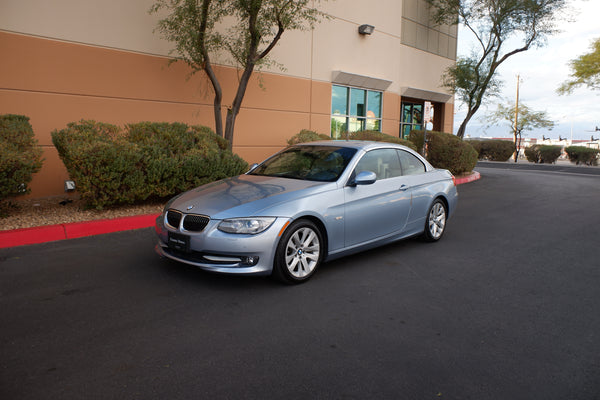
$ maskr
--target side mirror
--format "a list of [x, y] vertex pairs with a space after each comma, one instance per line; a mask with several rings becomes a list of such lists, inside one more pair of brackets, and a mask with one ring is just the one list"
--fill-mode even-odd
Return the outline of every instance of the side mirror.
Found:
[[353, 184], [356, 185], [369, 185], [374, 183], [377, 179], [377, 177], [375, 173], [370, 171], [363, 171], [358, 174], [354, 180]]
[[255, 169], [260, 165], [257, 163], [255, 163], [251, 165], [249, 170], [245, 173], [248, 174], [250, 173]]

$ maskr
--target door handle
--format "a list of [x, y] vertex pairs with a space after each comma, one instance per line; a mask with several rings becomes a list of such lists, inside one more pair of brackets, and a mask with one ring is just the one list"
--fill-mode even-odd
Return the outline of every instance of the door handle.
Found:
[[401, 191], [405, 191], [410, 187], [404, 184], [402, 184], [399, 189]]

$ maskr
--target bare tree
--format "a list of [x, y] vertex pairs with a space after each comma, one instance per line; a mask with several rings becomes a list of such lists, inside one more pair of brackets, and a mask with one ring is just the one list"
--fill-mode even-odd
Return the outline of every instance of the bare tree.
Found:
[[567, 0], [427, 0], [432, 8], [433, 19], [440, 24], [460, 23], [475, 36], [477, 45], [469, 57], [459, 57], [456, 65], [448, 69], [442, 81], [443, 85], [453, 91], [467, 107], [467, 113], [458, 130], [457, 136], [463, 138], [468, 123], [478, 110], [486, 97], [498, 92], [500, 81], [495, 77], [499, 66], [510, 57], [536, 46], [542, 46], [548, 36], [556, 32], [555, 23], [566, 7]]
[[[172, 62], [183, 61], [191, 67], [193, 73], [202, 71], [206, 74], [214, 90], [214, 99], [213, 104], [216, 133], [228, 140], [230, 148], [233, 142], [235, 122], [240, 110], [250, 77], [255, 69], [270, 62], [268, 55], [278, 43], [286, 30], [302, 30], [311, 29], [325, 15], [313, 7], [309, 7], [310, 0], [157, 0], [149, 12], [167, 15], [158, 21], [157, 31], [167, 40], [175, 43], [175, 48], [171, 51]], [[211, 57], [217, 52], [224, 50], [230, 54], [240, 71], [240, 78], [235, 96], [227, 113], [225, 127], [223, 131], [222, 110], [222, 89], [214, 69]], [[229, 21], [235, 21], [231, 28], [223, 29], [221, 23], [225, 18]]]

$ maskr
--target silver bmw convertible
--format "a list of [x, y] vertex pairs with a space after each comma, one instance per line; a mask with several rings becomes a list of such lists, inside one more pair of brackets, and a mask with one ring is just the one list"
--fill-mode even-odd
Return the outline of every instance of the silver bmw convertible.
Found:
[[245, 174], [204, 185], [179, 195], [169, 201], [156, 221], [157, 244], [156, 251], [162, 256], [210, 271], [223, 273], [271, 275], [287, 283], [300, 283], [309, 279], [323, 262], [406, 238], [420, 235], [427, 241], [436, 242], [444, 234], [447, 221], [457, 206], [457, 191], [453, 175], [447, 170], [436, 169], [417, 153], [406, 147], [390, 143], [351, 141], [326, 141], [294, 145], [277, 153]]

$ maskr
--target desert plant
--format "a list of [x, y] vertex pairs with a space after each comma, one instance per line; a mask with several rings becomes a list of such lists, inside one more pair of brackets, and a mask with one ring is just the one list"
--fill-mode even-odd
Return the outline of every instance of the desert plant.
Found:
[[600, 150], [578, 146], [570, 146], [565, 148], [565, 152], [566, 152], [568, 156], [570, 161], [578, 165], [582, 164], [592, 166], [597, 166]]
[[20, 115], [7, 114], [5, 115], [0, 115], [0, 203], [12, 197], [31, 192], [27, 185], [31, 182], [34, 173], [38, 172], [42, 166], [42, 150], [38, 147], [38, 143], [34, 136], [34, 133], [28, 117]]
[[492, 140], [468, 140], [468, 143], [471, 144], [478, 153], [479, 160], [500, 161], [504, 162], [509, 160], [515, 150], [513, 141], [499, 140]]
[[380, 141], [393, 143], [400, 144], [408, 147], [414, 150], [417, 150], [416, 146], [411, 142], [396, 136], [389, 135], [378, 131], [360, 131], [356, 132], [349, 133], [349, 140]]
[[144, 122], [127, 125], [124, 130], [113, 125], [89, 121], [81, 121], [77, 123], [69, 123], [66, 129], [52, 132], [53, 141], [71, 177], [76, 183], [82, 198], [88, 206], [98, 208], [116, 204], [129, 204], [149, 198], [165, 198], [208, 182], [242, 173], [248, 168], [247, 163], [228, 149], [228, 142], [215, 134], [208, 128], [197, 126], [190, 127], [181, 123], [160, 123]]
[[561, 155], [562, 147], [558, 146], [544, 145], [534, 145], [525, 149], [525, 155], [528, 161], [536, 163], [545, 163], [550, 164], [555, 163], [560, 156]]
[[[400, 144], [416, 150], [415, 145], [411, 142], [401, 138], [376, 131], [359, 131], [357, 132], [352, 132], [348, 134], [348, 140], [379, 141]], [[312, 131], [308, 130], [303, 130], [291, 138], [286, 142], [290, 145], [315, 141], [332, 140], [330, 136]]]
[[66, 129], [52, 132], [52, 140], [72, 180], [76, 182], [77, 189], [85, 203], [89, 206], [100, 209], [106, 206], [116, 204], [131, 204], [143, 197], [144, 177], [144, 170], [141, 164], [142, 156], [137, 145], [127, 142], [123, 137], [122, 129], [114, 125], [84, 120], [77, 123], [69, 123]]
[[331, 140], [329, 136], [312, 131], [304, 129], [297, 134], [291, 137], [287, 142], [290, 145], [294, 145], [294, 144], [310, 142], [314, 141]]
[[[470, 144], [451, 134], [432, 131], [427, 131], [427, 159], [434, 167], [439, 168], [447, 169], [455, 175], [471, 172], [476, 165], [478, 156], [477, 152]], [[419, 149], [423, 148], [424, 138], [424, 132], [415, 130], [409, 134], [409, 140]]]

